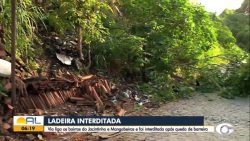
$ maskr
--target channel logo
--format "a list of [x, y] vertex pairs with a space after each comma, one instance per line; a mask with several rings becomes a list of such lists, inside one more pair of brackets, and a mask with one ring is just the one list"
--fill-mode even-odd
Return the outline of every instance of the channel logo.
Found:
[[44, 117], [42, 116], [14, 116], [13, 121], [13, 128], [14, 132], [39, 132], [43, 131], [44, 125]]
[[16, 120], [16, 124], [19, 125], [43, 125], [43, 118], [39, 116], [28, 116], [24, 117], [18, 117]]
[[231, 134], [234, 130], [232, 125], [228, 123], [223, 123], [216, 126], [216, 132], [222, 135], [227, 135]]

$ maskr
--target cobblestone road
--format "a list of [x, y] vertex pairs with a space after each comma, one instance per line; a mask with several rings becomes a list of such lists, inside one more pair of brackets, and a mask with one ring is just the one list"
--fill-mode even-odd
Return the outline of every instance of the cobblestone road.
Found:
[[216, 94], [212, 93], [207, 94], [195, 94], [192, 98], [168, 103], [164, 105], [160, 108], [156, 110], [151, 112], [152, 115], [159, 115], [164, 116], [162, 115], [183, 116], [192, 116], [205, 115], [205, 125], [215, 126], [221, 123], [231, 123], [234, 127], [234, 131], [232, 134], [224, 136], [217, 133], [123, 133], [118, 136], [105, 140], [108, 141], [249, 141], [249, 129], [250, 125], [249, 112], [249, 98], [238, 98], [231, 100], [222, 98]]

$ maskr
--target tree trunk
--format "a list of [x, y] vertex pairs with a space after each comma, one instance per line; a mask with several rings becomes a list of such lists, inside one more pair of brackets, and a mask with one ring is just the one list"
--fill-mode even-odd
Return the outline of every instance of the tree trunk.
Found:
[[13, 114], [14, 115], [15, 115], [16, 109], [16, 79], [15, 80], [16, 75], [15, 71], [16, 67], [16, 63], [15, 65], [16, 59], [16, 0], [12, 0], [11, 3], [11, 74], [12, 90], [11, 94], [12, 102], [12, 106], [14, 107]]
[[82, 30], [81, 26], [79, 26], [77, 27], [78, 39], [78, 45], [79, 59], [83, 61], [84, 60], [83, 56], [82, 45]]
[[89, 70], [91, 66], [92, 63], [91, 58], [91, 52], [90, 43], [88, 46], [88, 65], [86, 67], [87, 70]]

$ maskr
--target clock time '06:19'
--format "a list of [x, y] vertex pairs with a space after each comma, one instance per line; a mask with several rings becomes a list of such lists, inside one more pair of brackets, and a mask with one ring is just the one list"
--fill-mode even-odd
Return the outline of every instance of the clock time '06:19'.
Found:
[[23, 126], [22, 125], [21, 130], [26, 131], [34, 131], [35, 130], [35, 126]]

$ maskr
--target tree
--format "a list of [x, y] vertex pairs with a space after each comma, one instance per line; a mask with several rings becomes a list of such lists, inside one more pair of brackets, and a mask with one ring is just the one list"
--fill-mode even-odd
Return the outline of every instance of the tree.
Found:
[[[106, 17], [104, 11], [111, 8], [107, 5], [107, 4], [98, 0], [60, 0], [54, 1], [55, 0], [48, 2], [53, 4], [52, 5], [49, 9], [48, 18], [49, 24], [55, 28], [58, 32], [63, 33], [67, 30], [73, 31], [71, 30], [73, 29], [77, 33], [79, 58], [84, 61], [84, 58], [82, 48], [83, 43], [87, 44], [88, 45], [93, 41], [99, 41], [103, 42], [104, 38], [102, 36], [108, 33], [107, 29], [103, 26], [102, 21], [102, 19]], [[88, 65], [84, 67], [86, 68], [84, 69], [88, 70], [91, 64], [91, 59], [89, 59]], [[90, 58], [90, 49], [88, 49], [89, 54], [89, 58]]]
[[244, 1], [239, 9], [236, 10], [236, 12], [241, 13], [249, 13], [249, 9], [250, 11], [249, 6], [249, 0], [244, 0]]
[[[246, 13], [241, 10], [234, 11], [232, 10], [226, 10], [219, 16], [222, 18], [223, 24], [229, 27], [229, 28], [232, 32], [237, 41], [236, 41], [239, 46], [243, 49], [248, 52], [250, 52], [250, 42], [249, 37], [250, 39], [250, 33], [249, 14]], [[246, 1], [245, 0], [240, 9], [244, 9], [245, 5], [246, 5]]]
[[229, 49], [236, 45], [236, 40], [231, 31], [225, 24], [224, 26], [222, 19], [214, 14], [211, 15], [211, 16], [214, 23], [214, 26], [216, 30], [218, 43], [223, 47], [226, 49]]
[[149, 61], [147, 66], [151, 68], [154, 67], [158, 70], [162, 71], [163, 70], [174, 71], [178, 67], [183, 66], [187, 66], [183, 64], [189, 64], [195, 65], [190, 62], [196, 58], [204, 51], [211, 47], [215, 40], [215, 32], [213, 28], [213, 24], [211, 21], [209, 16], [202, 7], [198, 6], [194, 6], [190, 4], [187, 0], [164, 0], [162, 1], [158, 0], [154, 1], [148, 0], [123, 0], [121, 6], [121, 10], [127, 18], [129, 20], [128, 25], [132, 34], [147, 39], [144, 48], [143, 48], [146, 53], [151, 55], [147, 58]]

